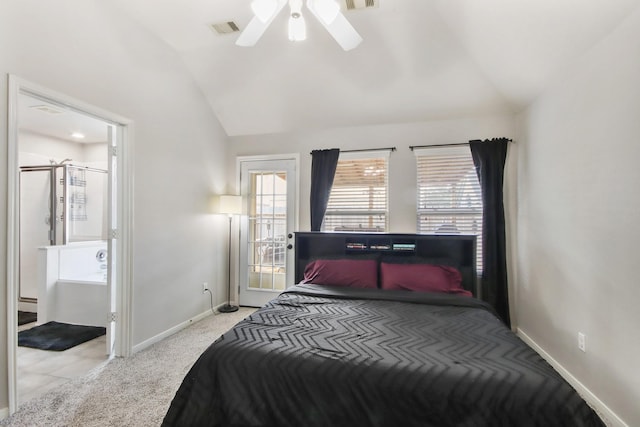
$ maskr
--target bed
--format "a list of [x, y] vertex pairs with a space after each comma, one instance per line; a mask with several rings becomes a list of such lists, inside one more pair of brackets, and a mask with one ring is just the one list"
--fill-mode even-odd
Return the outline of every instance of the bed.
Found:
[[[604, 425], [582, 398], [542, 358], [512, 333], [497, 317], [491, 307], [473, 296], [477, 295], [475, 268], [475, 238], [468, 236], [437, 236], [300, 233], [296, 234], [296, 284], [232, 328], [206, 350], [190, 370], [176, 394], [163, 421], [163, 426], [600, 426]], [[420, 288], [425, 282], [429, 291]]]

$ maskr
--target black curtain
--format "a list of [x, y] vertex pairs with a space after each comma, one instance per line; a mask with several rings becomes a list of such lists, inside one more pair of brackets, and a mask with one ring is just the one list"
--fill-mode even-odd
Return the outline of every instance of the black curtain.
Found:
[[326, 210], [337, 166], [340, 149], [328, 149], [326, 150], [314, 150], [311, 152], [312, 158], [310, 200], [310, 209], [311, 231], [320, 231]]
[[481, 188], [483, 204], [483, 223], [482, 236], [483, 270], [481, 282], [482, 299], [491, 304], [505, 323], [510, 326], [508, 288], [506, 262], [506, 250], [505, 221], [503, 199], [504, 168], [509, 140], [505, 138], [496, 138], [489, 140], [470, 140], [470, 148]]

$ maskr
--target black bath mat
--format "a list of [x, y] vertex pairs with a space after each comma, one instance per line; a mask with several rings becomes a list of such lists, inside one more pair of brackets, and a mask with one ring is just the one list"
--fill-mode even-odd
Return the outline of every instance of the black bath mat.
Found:
[[34, 322], [37, 320], [37, 313], [32, 312], [18, 311], [18, 326]]
[[21, 346], [45, 350], [60, 351], [66, 350], [80, 344], [106, 334], [106, 328], [102, 327], [85, 326], [62, 323], [52, 321], [18, 333], [18, 345]]

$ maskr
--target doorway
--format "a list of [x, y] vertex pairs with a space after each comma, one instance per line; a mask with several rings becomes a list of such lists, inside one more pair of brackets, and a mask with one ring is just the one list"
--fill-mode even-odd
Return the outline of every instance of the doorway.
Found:
[[[99, 364], [114, 356], [128, 355], [130, 351], [128, 321], [130, 265], [123, 255], [129, 251], [131, 218], [121, 214], [130, 209], [129, 166], [125, 160], [130, 144], [127, 129], [131, 122], [107, 112], [13, 76], [9, 76], [8, 170], [9, 174], [8, 222], [7, 303], [9, 315], [8, 332], [9, 409], [12, 414], [28, 398], [35, 395], [24, 390], [35, 383], [39, 391], [46, 390], [48, 377], [68, 379], [73, 373], [43, 376], [43, 365], [55, 370], [55, 361], [89, 369], [94, 361]], [[83, 353], [95, 359], [87, 361], [77, 355], [87, 347], [56, 352], [18, 348], [18, 332], [51, 322], [103, 328], [104, 336]], [[39, 371], [22, 382], [19, 373], [26, 378], [24, 367], [32, 358], [40, 365]], [[37, 315], [37, 320], [18, 326], [19, 312]]]
[[294, 279], [294, 265], [293, 234], [297, 226], [297, 156], [289, 157], [254, 159], [240, 158], [239, 162], [241, 195], [245, 204], [240, 234], [240, 274], [239, 305], [258, 307], [265, 304], [291, 285]]

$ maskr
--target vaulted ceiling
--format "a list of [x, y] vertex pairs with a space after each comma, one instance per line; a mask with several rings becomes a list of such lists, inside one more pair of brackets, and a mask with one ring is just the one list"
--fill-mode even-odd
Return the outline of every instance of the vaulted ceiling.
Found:
[[345, 52], [310, 14], [306, 14], [308, 39], [302, 42], [290, 42], [287, 37], [288, 7], [276, 18], [255, 47], [241, 47], [234, 45], [239, 33], [220, 35], [211, 29], [210, 24], [233, 21], [242, 31], [251, 19], [250, 0], [111, 0], [115, 5], [173, 48], [181, 58], [206, 97], [219, 120], [229, 136], [298, 131], [335, 127], [434, 120], [465, 116], [518, 111], [532, 101], [554, 78], [610, 33], [640, 2], [636, 0], [380, 0], [377, 7], [344, 11], [344, 15], [365, 40], [356, 49]]

